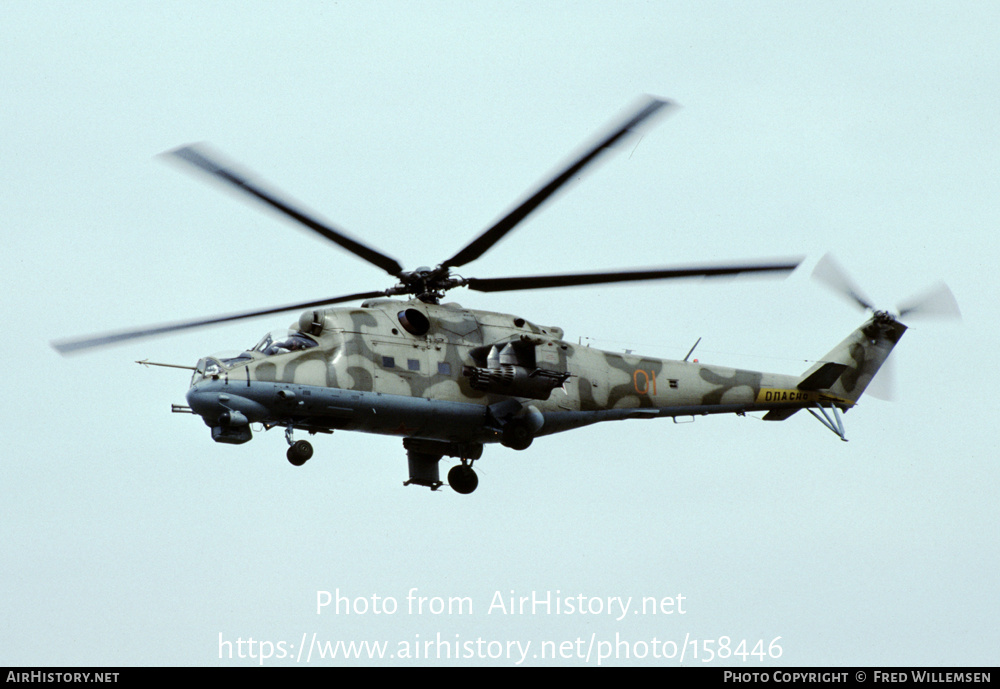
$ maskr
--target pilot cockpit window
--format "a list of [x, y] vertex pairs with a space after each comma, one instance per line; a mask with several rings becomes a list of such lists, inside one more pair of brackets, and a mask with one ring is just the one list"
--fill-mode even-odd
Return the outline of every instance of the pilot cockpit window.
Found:
[[319, 345], [314, 339], [296, 330], [277, 330], [266, 334], [252, 350], [268, 356], [303, 350]]

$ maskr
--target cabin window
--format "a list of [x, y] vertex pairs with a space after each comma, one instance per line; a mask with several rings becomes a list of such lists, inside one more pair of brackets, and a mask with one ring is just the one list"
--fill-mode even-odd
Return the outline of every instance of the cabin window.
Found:
[[420, 371], [420, 364], [419, 360], [413, 359], [408, 359], [407, 366], [408, 366], [408, 370], [413, 371]]
[[382, 356], [382, 366], [385, 368], [394, 368], [395, 366], [394, 357], [390, 356]]
[[438, 370], [438, 374], [447, 376], [451, 376], [451, 367], [449, 362], [438, 362], [437, 368]]

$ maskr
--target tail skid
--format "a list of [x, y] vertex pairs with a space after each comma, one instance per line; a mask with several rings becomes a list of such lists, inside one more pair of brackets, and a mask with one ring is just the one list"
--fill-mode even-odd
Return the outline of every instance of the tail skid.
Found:
[[809, 413], [827, 428], [836, 434], [842, 441], [847, 442], [845, 431], [841, 416], [838, 407], [832, 404], [830, 406], [832, 413], [832, 419], [827, 413], [821, 402], [817, 403], [815, 408], [819, 410], [819, 414], [812, 408], [808, 407], [806, 408]]

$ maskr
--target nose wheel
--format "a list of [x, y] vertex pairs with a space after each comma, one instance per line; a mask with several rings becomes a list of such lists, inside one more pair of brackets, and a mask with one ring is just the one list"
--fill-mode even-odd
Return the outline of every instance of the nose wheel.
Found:
[[310, 443], [305, 440], [299, 440], [292, 445], [286, 452], [286, 456], [289, 462], [295, 466], [301, 466], [313, 456], [313, 449]]
[[313, 456], [313, 446], [306, 440], [293, 441], [293, 428], [290, 424], [286, 429], [286, 439], [290, 446], [286, 454], [288, 461], [295, 466], [301, 466]]
[[449, 470], [448, 477], [448, 483], [457, 493], [464, 494], [472, 493], [478, 487], [478, 476], [469, 464], [464, 461], [460, 464], [455, 466]]

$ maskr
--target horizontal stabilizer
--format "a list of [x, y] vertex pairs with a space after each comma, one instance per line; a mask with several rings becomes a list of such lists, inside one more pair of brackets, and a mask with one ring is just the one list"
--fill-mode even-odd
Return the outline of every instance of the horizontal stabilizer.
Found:
[[774, 409], [768, 412], [763, 418], [763, 420], [778, 421], [785, 420], [800, 410], [800, 408], [796, 407], [794, 408]]
[[825, 364], [798, 383], [797, 388], [801, 390], [808, 390], [815, 391], [830, 388], [840, 377], [848, 367], [847, 365], [842, 363], [831, 362]]
[[[848, 364], [829, 362], [824, 364], [804, 377], [797, 385], [797, 389], [805, 391], [818, 391], [828, 389], [834, 385], [841, 376], [848, 368]], [[764, 416], [762, 420], [777, 421], [785, 420], [801, 409], [800, 407], [772, 409]]]

